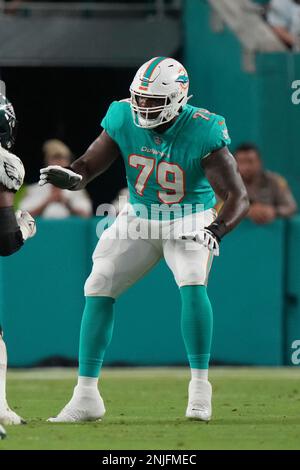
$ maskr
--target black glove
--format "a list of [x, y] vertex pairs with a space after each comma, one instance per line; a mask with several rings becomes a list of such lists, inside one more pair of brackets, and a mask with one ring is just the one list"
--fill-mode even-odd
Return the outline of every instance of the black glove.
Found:
[[221, 242], [221, 240], [225, 234], [226, 234], [227, 230], [226, 224], [222, 221], [218, 222], [214, 222], [208, 226], [207, 225], [206, 230], [210, 231], [219, 243]]

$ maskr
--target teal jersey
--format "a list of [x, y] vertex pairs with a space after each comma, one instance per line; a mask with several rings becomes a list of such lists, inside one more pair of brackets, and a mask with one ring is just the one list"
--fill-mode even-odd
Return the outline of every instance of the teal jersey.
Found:
[[221, 116], [200, 108], [186, 104], [172, 126], [162, 133], [158, 133], [155, 129], [143, 129], [134, 125], [129, 100], [122, 100], [111, 104], [101, 124], [107, 133], [118, 145], [125, 163], [127, 179], [130, 197], [130, 203], [134, 205], [141, 204], [148, 208], [148, 217], [156, 218], [155, 213], [158, 206], [160, 212], [167, 211], [174, 213], [174, 206], [189, 212], [196, 212], [212, 208], [216, 204], [215, 194], [206, 177], [200, 161], [212, 152], [229, 144], [230, 140], [226, 126], [225, 119]]

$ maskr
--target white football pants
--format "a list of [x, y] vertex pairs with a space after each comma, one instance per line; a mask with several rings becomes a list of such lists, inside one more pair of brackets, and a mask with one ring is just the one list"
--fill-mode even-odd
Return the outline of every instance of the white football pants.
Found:
[[178, 236], [209, 225], [216, 219], [216, 211], [212, 209], [169, 221], [161, 221], [137, 217], [133, 212], [132, 207], [129, 203], [124, 208], [115, 221], [108, 229], [104, 231], [97, 245], [93, 255], [93, 266], [92, 271], [85, 284], [85, 296], [107, 296], [116, 298], [141, 278], [163, 257], [173, 273], [176, 282], [179, 287], [187, 285], [207, 285], [208, 278], [213, 256], [207, 248], [194, 241], [180, 240]]

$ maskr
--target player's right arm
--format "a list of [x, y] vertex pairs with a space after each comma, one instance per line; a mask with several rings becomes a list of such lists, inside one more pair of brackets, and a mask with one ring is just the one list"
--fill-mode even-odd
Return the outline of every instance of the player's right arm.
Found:
[[103, 130], [99, 137], [93, 142], [82, 156], [72, 163], [71, 167], [67, 169], [56, 166], [51, 166], [41, 170], [41, 176], [40, 185], [50, 183], [62, 189], [78, 190], [83, 188], [96, 177], [105, 172], [120, 155], [120, 151], [118, 146], [105, 130]]

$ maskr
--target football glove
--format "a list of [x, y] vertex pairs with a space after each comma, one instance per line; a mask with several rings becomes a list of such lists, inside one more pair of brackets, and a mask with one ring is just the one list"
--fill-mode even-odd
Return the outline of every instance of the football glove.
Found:
[[15, 192], [19, 190], [23, 183], [25, 174], [25, 170], [22, 161], [18, 157], [13, 154], [9, 152], [0, 145], [0, 183], [6, 188]]
[[16, 213], [16, 219], [22, 233], [23, 239], [25, 241], [29, 238], [33, 237], [36, 233], [36, 223], [33, 217], [27, 211], [23, 211], [19, 210]]
[[75, 189], [82, 179], [81, 175], [74, 172], [70, 169], [55, 165], [46, 167], [40, 170], [40, 178], [39, 185], [42, 186], [48, 183], [50, 183], [57, 187], [61, 189]]
[[183, 240], [191, 240], [196, 242], [202, 245], [210, 250], [214, 256], [219, 256], [219, 241], [215, 235], [209, 230], [206, 228], [203, 229], [196, 232], [192, 232], [178, 235], [180, 236], [178, 237]]

